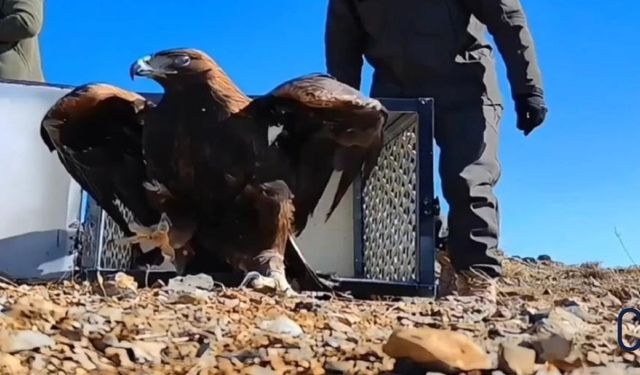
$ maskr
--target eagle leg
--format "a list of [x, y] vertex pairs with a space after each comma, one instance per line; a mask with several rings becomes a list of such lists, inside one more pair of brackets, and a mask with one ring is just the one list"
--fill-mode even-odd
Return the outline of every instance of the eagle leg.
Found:
[[295, 208], [292, 201], [293, 195], [284, 181], [278, 180], [254, 186], [250, 186], [244, 191], [257, 213], [259, 225], [256, 231], [261, 239], [260, 246], [265, 250], [260, 250], [257, 256], [253, 257], [249, 266], [244, 269], [251, 271], [259, 271], [248, 273], [243, 284], [247, 284], [250, 279], [253, 288], [258, 290], [269, 289], [286, 296], [292, 296], [297, 295], [286, 278], [284, 256], [288, 239], [292, 231]]
[[241, 288], [249, 284], [252, 288], [259, 291], [268, 290], [288, 297], [298, 295], [291, 286], [286, 278], [284, 262], [283, 256], [276, 250], [272, 249], [268, 249], [260, 253], [255, 259], [265, 268], [265, 273], [269, 276], [265, 276], [259, 272], [255, 271], [248, 272], [240, 285]]
[[117, 245], [139, 244], [140, 248], [143, 253], [146, 253], [158, 247], [165, 259], [171, 262], [175, 262], [175, 250], [170, 242], [169, 235], [169, 231], [171, 223], [166, 213], [162, 213], [160, 220], [157, 224], [147, 227], [134, 222], [129, 224], [129, 228], [134, 234], [133, 236], [127, 237], [116, 240]]

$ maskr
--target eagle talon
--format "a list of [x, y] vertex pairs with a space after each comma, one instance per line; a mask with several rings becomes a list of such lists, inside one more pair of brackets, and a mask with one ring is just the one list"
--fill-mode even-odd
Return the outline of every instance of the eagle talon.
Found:
[[263, 276], [259, 274], [259, 273], [255, 271], [251, 271], [246, 274], [244, 278], [239, 285], [238, 288], [244, 288], [250, 283], [256, 279]]
[[272, 276], [276, 284], [276, 292], [282, 294], [286, 297], [293, 297], [299, 295], [292, 287], [289, 283], [284, 272], [280, 271], [273, 271]]
[[156, 248], [160, 249], [163, 256], [172, 262], [175, 260], [175, 250], [170, 243], [169, 234], [169, 230], [172, 223], [166, 213], [162, 213], [160, 220], [157, 224], [149, 227], [143, 226], [137, 223], [133, 222], [129, 224], [129, 228], [134, 234], [133, 236], [121, 238], [114, 241], [119, 245], [139, 244], [140, 248], [143, 253], [146, 253]]
[[246, 274], [242, 282], [240, 283], [239, 288], [244, 288], [248, 286], [253, 289], [260, 291], [265, 290], [275, 290], [277, 285], [274, 279], [270, 277], [266, 277], [255, 271], [251, 271]]
[[264, 276], [258, 272], [252, 271], [247, 273], [245, 277], [238, 287], [243, 288], [249, 285], [254, 290], [262, 292], [271, 292], [283, 295], [287, 297], [297, 296], [299, 294], [292, 289], [283, 272], [273, 271], [270, 276]]
[[162, 254], [163, 256], [163, 260], [161, 264], [148, 266], [149, 271], [177, 271], [177, 268], [172, 259], [164, 254]]

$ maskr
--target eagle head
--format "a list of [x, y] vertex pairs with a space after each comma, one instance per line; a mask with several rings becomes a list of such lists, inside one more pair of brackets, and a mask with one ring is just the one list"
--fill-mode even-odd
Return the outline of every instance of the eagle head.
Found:
[[136, 77], [146, 77], [162, 83], [171, 82], [172, 78], [179, 75], [181, 80], [187, 79], [190, 77], [194, 79], [201, 79], [218, 66], [206, 53], [199, 50], [183, 48], [185, 49], [172, 49], [160, 51], [150, 55], [140, 58], [133, 63], [130, 68], [130, 75], [133, 80]]

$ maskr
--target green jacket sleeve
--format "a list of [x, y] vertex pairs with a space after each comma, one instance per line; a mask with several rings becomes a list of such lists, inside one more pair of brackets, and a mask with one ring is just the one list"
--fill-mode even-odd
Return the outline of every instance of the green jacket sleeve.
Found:
[[541, 73], [538, 64], [533, 39], [527, 24], [526, 16], [519, 0], [465, 0], [465, 4], [472, 14], [481, 22], [486, 25], [488, 30], [494, 38], [498, 49], [505, 62], [508, 78], [511, 86], [512, 96], [535, 93], [542, 94], [543, 89]]
[[5, 0], [0, 2], [2, 6], [0, 10], [0, 42], [11, 43], [37, 35], [41, 31], [43, 20], [43, 0]]
[[328, 7], [325, 31], [325, 55], [327, 72], [335, 77], [340, 81], [357, 89], [360, 89], [363, 64], [364, 42], [364, 34], [356, 14], [352, 0], [329, 0]]

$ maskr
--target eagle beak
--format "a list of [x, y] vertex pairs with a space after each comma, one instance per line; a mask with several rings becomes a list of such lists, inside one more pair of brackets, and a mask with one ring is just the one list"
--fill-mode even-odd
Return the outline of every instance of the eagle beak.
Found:
[[131, 65], [129, 73], [132, 80], [137, 76], [144, 77], [152, 76], [156, 72], [154, 68], [149, 64], [151, 57], [147, 55], [146, 57], [139, 59]]

